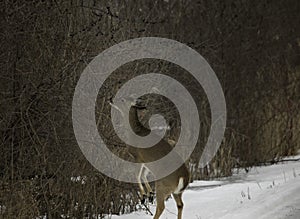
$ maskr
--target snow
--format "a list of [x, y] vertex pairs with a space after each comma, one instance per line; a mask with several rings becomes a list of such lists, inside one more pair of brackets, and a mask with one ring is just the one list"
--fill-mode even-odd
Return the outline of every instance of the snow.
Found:
[[[183, 219], [241, 219], [251, 219], [255, 218], [264, 219], [272, 218], [277, 219], [293, 219], [300, 218], [300, 161], [296, 162], [287, 162], [268, 166], [252, 168], [247, 174], [241, 170], [233, 176], [212, 181], [197, 181], [190, 184], [188, 188], [183, 194], [184, 207], [183, 214]], [[176, 218], [177, 210], [174, 200], [170, 198], [166, 203], [166, 208], [160, 219], [169, 219]], [[110, 218], [115, 219], [153, 219], [144, 209], [130, 214], [120, 216], [114, 215]], [[148, 205], [152, 212], [155, 213], [155, 205]], [[290, 158], [296, 159], [300, 158], [300, 156]]]

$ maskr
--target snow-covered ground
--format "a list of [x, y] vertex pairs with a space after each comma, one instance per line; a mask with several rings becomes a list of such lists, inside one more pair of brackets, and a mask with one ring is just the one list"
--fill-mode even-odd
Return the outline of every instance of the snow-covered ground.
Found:
[[[183, 219], [241, 219], [267, 219], [271, 218], [278, 219], [300, 219], [300, 162], [287, 162], [269, 166], [252, 168], [250, 172], [246, 173], [242, 171], [233, 175], [232, 177], [225, 178], [215, 181], [198, 181], [191, 183], [189, 187], [183, 194], [183, 200], [185, 204], [183, 211]], [[174, 200], [170, 198], [166, 203], [166, 208], [160, 219], [176, 219], [177, 209]], [[111, 219], [150, 219], [153, 217], [142, 210], [130, 214], [121, 216], [113, 215]], [[155, 212], [155, 205], [148, 206], [154, 214]], [[290, 158], [298, 159], [300, 156]]]

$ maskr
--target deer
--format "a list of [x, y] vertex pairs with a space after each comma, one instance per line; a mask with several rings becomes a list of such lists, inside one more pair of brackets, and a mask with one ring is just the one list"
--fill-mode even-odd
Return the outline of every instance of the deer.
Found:
[[[156, 203], [156, 211], [153, 219], [159, 219], [165, 208], [165, 201], [171, 194], [176, 202], [178, 212], [177, 217], [178, 219], [182, 219], [182, 213], [184, 204], [182, 198], [182, 194], [189, 184], [190, 176], [189, 171], [184, 162], [177, 170], [162, 178], [155, 181]], [[148, 195], [154, 194], [147, 180], [146, 176], [150, 171], [155, 177], [155, 170], [152, 170], [147, 167], [147, 163], [157, 160], [165, 156], [173, 149], [172, 145], [163, 139], [162, 139], [155, 145], [148, 148], [135, 147], [128, 145], [126, 145], [128, 153], [134, 158], [135, 162], [142, 163], [141, 168], [137, 177], [138, 184], [141, 196], [141, 200], [144, 200]], [[125, 118], [124, 114], [125, 112], [125, 107], [129, 107], [129, 117], [128, 115], [130, 127], [138, 136], [146, 136], [152, 131], [145, 127], [140, 121], [138, 115], [138, 110], [145, 109], [147, 108], [141, 105], [139, 100], [131, 97], [113, 101], [110, 97], [110, 105], [121, 113], [122, 117]], [[147, 194], [142, 184], [142, 179], [146, 187], [147, 191]]]

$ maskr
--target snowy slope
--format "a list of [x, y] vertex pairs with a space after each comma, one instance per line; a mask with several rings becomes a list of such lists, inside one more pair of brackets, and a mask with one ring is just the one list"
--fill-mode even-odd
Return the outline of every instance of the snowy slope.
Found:
[[[300, 219], [300, 162], [287, 162], [280, 164], [264, 167], [258, 167], [254, 168], [248, 173], [244, 173], [235, 174], [231, 177], [221, 179], [217, 181], [199, 181], [192, 183], [182, 196], [185, 204], [183, 214], [183, 219], [216, 219], [220, 218], [225, 219], [247, 219], [258, 218], [267, 219], [271, 218], [278, 219]], [[170, 199], [166, 202], [166, 209], [160, 219], [169, 219], [176, 218], [177, 209], [174, 200]], [[152, 217], [144, 211], [139, 211], [131, 214], [119, 216], [113, 215], [111, 219], [151, 219]], [[155, 205], [149, 207], [154, 214], [155, 211]], [[299, 156], [293, 158], [300, 158]]]

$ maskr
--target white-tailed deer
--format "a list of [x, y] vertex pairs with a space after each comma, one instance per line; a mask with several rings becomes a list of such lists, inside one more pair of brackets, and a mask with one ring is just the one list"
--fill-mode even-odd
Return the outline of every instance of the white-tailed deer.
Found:
[[[182, 194], [184, 190], [187, 186], [189, 182], [189, 172], [184, 162], [178, 169], [166, 176], [160, 179], [155, 181], [156, 200], [157, 200], [156, 212], [153, 219], [158, 219], [162, 213], [165, 207], [165, 202], [166, 198], [172, 194], [176, 202], [178, 210], [178, 219], [182, 219], [182, 211], [183, 207]], [[143, 180], [145, 184], [147, 191], [148, 196], [152, 191], [147, 179], [145, 171], [150, 171], [155, 177], [155, 170], [151, 170], [147, 167], [147, 163], [157, 160], [163, 157], [169, 153], [173, 148], [168, 142], [162, 139], [159, 143], [151, 147], [147, 148], [141, 148], [133, 147], [128, 145], [128, 151], [135, 161], [143, 164], [140, 171], [138, 177], [139, 186], [142, 197], [146, 195], [146, 193], [143, 187], [141, 180]], [[124, 119], [125, 107], [130, 108], [129, 113], [129, 123], [132, 129], [136, 134], [140, 136], [144, 136], [148, 135], [152, 131], [142, 125], [138, 118], [137, 110], [145, 107], [140, 106], [133, 98], [123, 99], [113, 103], [109, 103], [122, 114]]]

